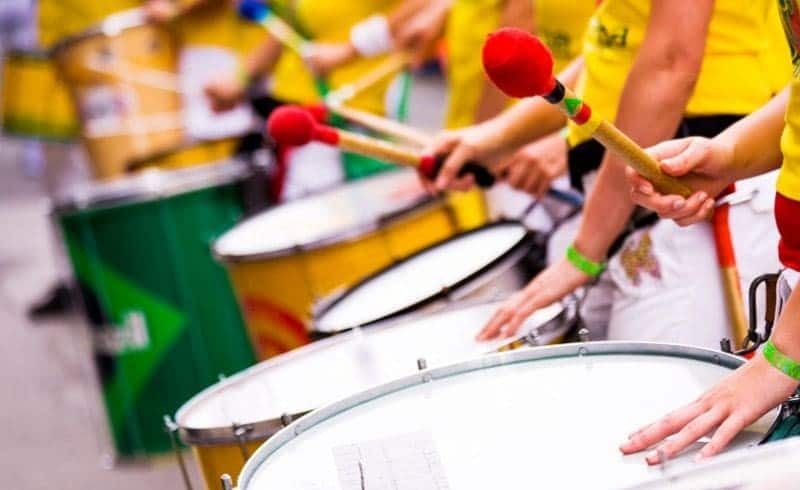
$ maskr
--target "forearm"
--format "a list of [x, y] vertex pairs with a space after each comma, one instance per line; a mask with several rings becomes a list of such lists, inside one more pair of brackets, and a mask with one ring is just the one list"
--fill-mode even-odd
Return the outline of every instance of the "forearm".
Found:
[[[630, 74], [619, 103], [619, 108], [616, 125], [640, 145], [645, 147], [670, 138], [675, 134], [694, 85], [695, 75], [690, 71], [685, 71], [679, 67], [662, 68], [646, 63], [636, 63]], [[575, 244], [583, 254], [597, 261], [604, 260], [612, 243], [624, 229], [634, 208], [628, 192], [629, 188], [625, 175], [625, 162], [621, 157], [608, 151], [605, 156], [599, 174], [585, 206], [583, 219]], [[658, 108], [658, 117], [650, 116], [653, 107]]]
[[[539, 96], [522, 100], [498, 116], [482, 124], [484, 129], [493, 136], [495, 149], [509, 151], [514, 150], [524, 145], [554, 132], [564, 127], [566, 123], [566, 118], [557, 108]], [[559, 80], [568, 87], [574, 88], [583, 66], [582, 58], [578, 58], [569, 65], [559, 76]]]
[[796, 361], [800, 361], [800, 290], [795, 289], [785, 305], [772, 335], [773, 342], [780, 351]]
[[762, 108], [736, 123], [715, 138], [720, 143], [732, 149], [733, 160], [730, 164], [731, 172], [730, 176], [732, 182], [741, 179], [751, 177], [765, 173], [780, 167], [782, 159], [780, 144], [781, 135], [784, 127], [784, 116], [788, 100], [789, 88], [787, 87]]
[[271, 72], [281, 55], [283, 48], [281, 43], [276, 39], [270, 35], [267, 39], [256, 48], [244, 61], [242, 67], [248, 78], [253, 79], [263, 76]]

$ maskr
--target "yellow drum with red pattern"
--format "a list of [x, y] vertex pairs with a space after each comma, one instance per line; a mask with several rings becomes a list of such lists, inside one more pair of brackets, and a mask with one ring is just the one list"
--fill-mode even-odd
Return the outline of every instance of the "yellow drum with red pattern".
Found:
[[419, 250], [451, 236], [460, 230], [457, 214], [447, 202], [427, 196], [413, 171], [403, 169], [382, 174], [348, 184], [336, 189], [275, 207], [245, 221], [218, 239], [214, 245], [215, 255], [225, 264], [238, 299], [258, 357], [265, 359], [308, 343], [307, 325], [314, 302], [339, 290], [343, 290], [368, 275]]

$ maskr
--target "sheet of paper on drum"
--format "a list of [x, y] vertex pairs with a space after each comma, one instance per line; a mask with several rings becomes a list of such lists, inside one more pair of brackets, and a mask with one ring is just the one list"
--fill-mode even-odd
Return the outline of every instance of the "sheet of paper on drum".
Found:
[[342, 490], [385, 490], [404, 489], [427, 490], [450, 490], [440, 457], [435, 447], [432, 435], [429, 431], [419, 431], [375, 440], [344, 445], [333, 448], [333, 453]]

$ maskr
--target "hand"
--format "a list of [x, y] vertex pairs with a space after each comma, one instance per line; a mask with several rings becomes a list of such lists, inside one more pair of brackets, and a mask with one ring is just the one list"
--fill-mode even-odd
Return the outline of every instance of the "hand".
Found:
[[305, 57], [306, 63], [313, 73], [319, 76], [325, 75], [337, 67], [353, 60], [357, 57], [357, 53], [354, 48], [350, 43], [315, 43], [309, 53]]
[[[498, 140], [488, 123], [471, 126], [458, 130], [441, 132], [423, 152], [428, 155], [448, 155], [440, 170], [437, 178], [433, 181], [423, 178], [423, 185], [431, 191], [435, 193], [447, 190], [457, 190], [464, 191], [472, 188], [475, 184], [474, 178], [470, 175], [458, 176], [459, 172], [465, 163], [472, 161], [480, 162], [484, 164], [498, 160], [502, 155], [502, 148], [497, 147]], [[489, 170], [496, 174], [494, 165]]]
[[[646, 462], [651, 465], [661, 463], [659, 453], [668, 459], [678, 454], [690, 445], [716, 428], [711, 440], [700, 451], [697, 458], [702, 459], [718, 454], [740, 431], [777, 406], [793, 393], [798, 385], [797, 381], [787, 376], [768, 363], [761, 354], [757, 355], [694, 402], [668, 415], [659, 421], [635, 432], [619, 447], [623, 454], [635, 453], [661, 443], [658, 447], [646, 454]], [[663, 440], [670, 435], [676, 435], [668, 441]]]
[[708, 219], [714, 208], [714, 197], [724, 190], [733, 180], [730, 176], [730, 166], [733, 159], [733, 149], [717, 140], [698, 137], [690, 137], [682, 139], [669, 141], [650, 147], [646, 152], [660, 161], [663, 172], [674, 177], [688, 176], [687, 182], [696, 192], [688, 198], [675, 195], [664, 195], [657, 192], [651, 183], [629, 168], [625, 170], [632, 187], [631, 196], [635, 203], [653, 210], [663, 218], [672, 219], [682, 227]]
[[228, 111], [234, 108], [245, 98], [246, 88], [240, 77], [233, 73], [223, 73], [208, 83], [204, 88], [204, 93], [209, 100], [213, 111], [217, 113]]
[[506, 169], [506, 180], [508, 184], [515, 188], [538, 197], [544, 196], [555, 179], [567, 172], [567, 156], [568, 148], [565, 139], [558, 133], [554, 133], [526, 146], [519, 150], [506, 160], [503, 165]]
[[436, 41], [442, 36], [450, 5], [450, 1], [431, 1], [423, 8], [396, 28], [393, 33], [394, 44], [400, 49], [413, 53], [412, 65], [417, 68], [423, 64], [433, 51]]
[[516, 293], [504, 302], [477, 336], [477, 340], [485, 341], [500, 337], [505, 338], [513, 336], [528, 317], [538, 309], [545, 307], [561, 299], [579, 287], [589, 282], [591, 278], [577, 269], [565, 259], [552, 265], [539, 274], [535, 279], [522, 290]]
[[143, 7], [146, 19], [152, 22], [159, 23], [165, 23], [170, 21], [178, 15], [179, 11], [177, 5], [171, 0], [147, 0]]

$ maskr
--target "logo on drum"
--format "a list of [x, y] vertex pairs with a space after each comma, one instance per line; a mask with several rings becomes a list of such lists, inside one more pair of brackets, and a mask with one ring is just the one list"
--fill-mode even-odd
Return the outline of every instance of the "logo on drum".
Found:
[[117, 133], [123, 130], [124, 124], [136, 103], [135, 96], [131, 91], [126, 91], [110, 86], [98, 86], [85, 91], [80, 99], [80, 113], [84, 124], [86, 136], [97, 137], [110, 133]]
[[108, 325], [96, 331], [93, 336], [93, 342], [96, 352], [109, 355], [117, 355], [128, 352], [145, 350], [150, 344], [150, 340], [145, 315], [140, 311], [129, 311], [124, 314], [122, 326]]

